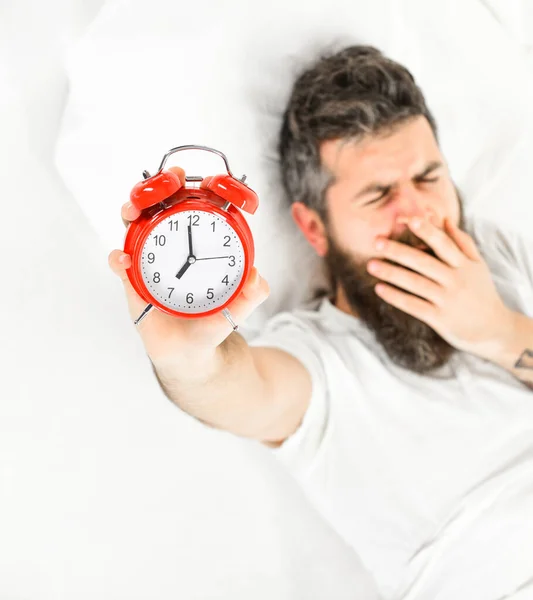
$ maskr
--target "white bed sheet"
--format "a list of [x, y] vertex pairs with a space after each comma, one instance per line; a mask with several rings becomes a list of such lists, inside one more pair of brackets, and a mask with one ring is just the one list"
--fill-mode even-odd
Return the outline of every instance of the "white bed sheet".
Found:
[[[307, 287], [296, 286], [294, 264], [315, 264], [279, 201], [269, 162], [279, 114], [289, 88], [292, 68], [308, 52], [333, 38], [374, 43], [409, 65], [422, 84], [441, 127], [443, 146], [457, 180], [468, 195], [469, 208], [486, 211], [526, 231], [532, 212], [526, 183], [531, 167], [530, 137], [531, 11], [526, 2], [340, 1], [321, 4], [277, 1], [263, 7], [242, 2], [201, 2], [189, 3], [122, 1], [92, 2], [55, 1], [42, 4], [9, 1], [1, 6], [0, 47], [6, 60], [0, 62], [3, 185], [2, 208], [16, 226], [5, 226], [0, 244], [6, 270], [1, 298], [0, 459], [0, 596], [45, 600], [95, 598], [181, 598], [374, 599], [372, 585], [357, 557], [305, 502], [296, 486], [264, 449], [206, 428], [179, 412], [162, 396], [127, 314], [121, 286], [107, 268], [107, 253], [124, 239], [119, 210], [143, 169], [155, 169], [166, 149], [182, 143], [206, 143], [226, 152], [236, 173], [246, 172], [262, 203], [250, 222], [257, 242], [258, 265], [271, 284], [273, 295], [250, 323], [250, 336], [272, 313], [296, 303]], [[217, 98], [207, 92], [216, 82], [229, 82]], [[189, 164], [205, 173], [219, 164]], [[58, 123], [65, 108], [59, 139]]]
[[127, 315], [122, 286], [106, 265], [108, 250], [56, 170], [52, 157], [68, 87], [64, 55], [101, 7], [99, 2], [63, 0], [44, 3], [14, 2], [0, 6], [0, 151], [3, 221], [0, 249], [3, 270], [0, 299], [0, 598], [36, 600], [131, 599], [322, 599], [330, 593], [341, 599], [374, 599], [373, 585], [356, 556], [309, 506], [296, 485], [265, 448], [203, 426], [176, 409], [160, 392], [139, 339]]

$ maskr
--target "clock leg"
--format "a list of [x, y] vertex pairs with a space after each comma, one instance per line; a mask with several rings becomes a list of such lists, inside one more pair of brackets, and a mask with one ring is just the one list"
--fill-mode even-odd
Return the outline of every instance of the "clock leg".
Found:
[[231, 314], [228, 309], [224, 309], [223, 308], [222, 313], [228, 321], [232, 327], [234, 332], [238, 330], [238, 325], [236, 325], [231, 316]]
[[151, 304], [147, 304], [143, 311], [139, 316], [134, 322], [135, 325], [139, 325], [138, 324], [148, 313], [153, 307], [153, 305]]

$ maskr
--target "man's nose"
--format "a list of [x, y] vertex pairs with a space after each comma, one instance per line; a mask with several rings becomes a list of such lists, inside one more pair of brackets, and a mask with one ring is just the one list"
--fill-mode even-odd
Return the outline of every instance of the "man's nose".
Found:
[[429, 220], [438, 226], [438, 217], [437, 213], [431, 205], [427, 198], [422, 198], [420, 195], [413, 191], [404, 191], [398, 201], [398, 207], [396, 215], [396, 226], [402, 230], [411, 218], [416, 217]]

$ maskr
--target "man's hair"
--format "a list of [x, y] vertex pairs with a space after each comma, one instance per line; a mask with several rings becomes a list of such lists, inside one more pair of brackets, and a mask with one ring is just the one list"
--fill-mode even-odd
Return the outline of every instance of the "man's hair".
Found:
[[414, 117], [424, 115], [427, 119], [437, 139], [437, 129], [435, 120], [429, 111], [422, 93], [411, 74], [406, 68], [383, 55], [381, 51], [371, 46], [355, 45], [334, 53], [322, 54], [317, 61], [303, 71], [296, 79], [282, 121], [277, 150], [282, 185], [289, 204], [298, 200], [317, 212], [327, 222], [326, 192], [331, 180], [331, 174], [324, 169], [320, 161], [320, 144], [326, 140], [339, 139], [347, 141], [355, 141], [368, 134], [379, 134], [392, 132], [396, 126]]

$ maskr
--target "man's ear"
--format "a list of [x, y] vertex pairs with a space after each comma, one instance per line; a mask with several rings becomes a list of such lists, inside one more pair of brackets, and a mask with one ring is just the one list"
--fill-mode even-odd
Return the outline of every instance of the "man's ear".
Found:
[[291, 207], [291, 213], [294, 220], [306, 239], [315, 250], [319, 257], [324, 257], [328, 249], [326, 228], [322, 220], [316, 211], [309, 208], [300, 202], [294, 202]]

